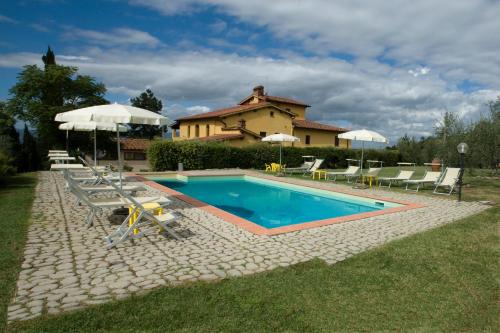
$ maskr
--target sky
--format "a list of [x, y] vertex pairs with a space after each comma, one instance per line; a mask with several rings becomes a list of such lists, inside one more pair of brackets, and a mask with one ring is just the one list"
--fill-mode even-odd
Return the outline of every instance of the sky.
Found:
[[311, 105], [307, 113], [308, 119], [353, 129], [367, 128], [384, 134], [393, 141], [404, 134], [417, 137], [430, 135], [446, 111], [454, 112], [469, 122], [487, 113], [487, 102], [500, 96], [500, 0], [369, 0], [286, 0], [168, 0], [106, 0], [98, 1], [40, 0], [36, 1], [18, 0], [0, 2], [0, 99], [9, 99], [9, 87], [15, 84], [17, 75], [26, 64], [42, 64], [41, 57], [49, 44], [55, 52], [57, 63], [79, 67], [80, 73], [93, 76], [107, 86], [106, 98], [112, 102], [129, 103], [129, 99], [149, 88], [164, 102], [164, 113], [171, 119], [234, 105], [250, 94], [254, 86], [263, 84], [270, 95], [296, 98]]

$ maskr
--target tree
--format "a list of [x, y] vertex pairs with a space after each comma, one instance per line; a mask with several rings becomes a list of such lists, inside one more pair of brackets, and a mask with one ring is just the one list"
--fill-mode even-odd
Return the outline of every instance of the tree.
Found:
[[461, 119], [455, 114], [450, 112], [446, 112], [443, 119], [435, 129], [437, 139], [439, 139], [437, 152], [442, 161], [442, 163], [448, 166], [458, 165], [458, 159], [459, 159], [456, 147], [459, 143], [465, 139], [467, 128]]
[[28, 126], [25, 124], [23, 136], [23, 141], [21, 149], [21, 157], [22, 165], [19, 171], [26, 172], [39, 170], [40, 166], [40, 157], [38, 153], [37, 144], [35, 139], [29, 130]]
[[[149, 89], [137, 96], [137, 97], [130, 99], [133, 106], [141, 108], [160, 114], [163, 106], [161, 100], [155, 97], [153, 92]], [[148, 125], [131, 125], [131, 130], [130, 135], [138, 137], [143, 137], [151, 139], [156, 136], [160, 136], [162, 134], [162, 130], [160, 127]]]
[[45, 64], [43, 70], [35, 65], [27, 65], [18, 76], [18, 81], [10, 90], [11, 97], [8, 103], [8, 111], [22, 120], [29, 122], [36, 130], [38, 147], [42, 153], [53, 147], [64, 147], [64, 133], [58, 130], [58, 124], [54, 120], [55, 114], [73, 109], [108, 103], [104, 98], [106, 90], [105, 86], [89, 76], [79, 75], [76, 67], [57, 65], [53, 51], [49, 48], [47, 52], [42, 58]]
[[0, 152], [5, 155], [4, 161], [8, 161], [12, 162], [14, 166], [19, 167], [20, 161], [20, 150], [19, 135], [15, 127], [16, 119], [6, 112], [6, 105], [4, 101], [0, 101]]

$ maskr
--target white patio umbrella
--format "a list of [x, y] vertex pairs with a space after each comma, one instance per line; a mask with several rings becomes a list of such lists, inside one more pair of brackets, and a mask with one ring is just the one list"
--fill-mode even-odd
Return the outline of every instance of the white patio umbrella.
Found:
[[122, 171], [120, 151], [120, 147], [119, 124], [141, 124], [162, 126], [169, 125], [172, 123], [168, 118], [153, 112], [139, 108], [127, 105], [116, 104], [101, 105], [89, 107], [61, 113], [56, 115], [55, 120], [61, 122], [87, 122], [92, 121], [106, 123], [111, 123], [115, 124], [117, 136], [118, 165], [120, 178], [120, 188], [122, 184], [121, 175]]
[[[66, 145], [68, 148], [68, 131], [72, 130], [77, 131], [88, 131], [86, 132], [94, 131], [94, 166], [97, 166], [97, 143], [96, 145], [97, 139], [97, 135], [96, 137], [97, 130], [111, 131], [114, 132], [117, 130], [116, 125], [112, 123], [100, 123], [92, 121], [90, 122], [69, 122], [58, 125], [60, 130], [66, 130], [66, 138], [67, 142]], [[119, 132], [127, 132], [128, 128], [122, 125], [119, 125]]]
[[364, 142], [373, 142], [384, 143], [388, 144], [388, 139], [384, 137], [380, 134], [376, 132], [364, 129], [360, 130], [356, 130], [343, 133], [338, 135], [338, 138], [351, 140], [358, 141], [362, 141], [362, 151], [360, 163], [361, 173], [363, 169], [364, 147]]
[[263, 142], [279, 142], [280, 144], [280, 166], [281, 168], [282, 160], [282, 143], [285, 142], [296, 142], [300, 141], [300, 139], [294, 136], [289, 135], [280, 133], [276, 134], [274, 134], [267, 136], [263, 138], [262, 139]]

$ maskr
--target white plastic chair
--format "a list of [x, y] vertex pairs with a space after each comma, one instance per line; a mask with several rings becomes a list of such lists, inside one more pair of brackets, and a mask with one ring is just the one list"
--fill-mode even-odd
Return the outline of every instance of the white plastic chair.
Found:
[[[447, 168], [444, 172], [444, 174], [438, 182], [436, 182], [436, 185], [434, 190], [433, 193], [438, 194], [440, 194], [451, 195], [456, 186], [457, 183], [460, 176], [460, 168]], [[441, 188], [441, 187], [445, 188], [449, 190], [448, 192], [439, 192], [439, 188]]]

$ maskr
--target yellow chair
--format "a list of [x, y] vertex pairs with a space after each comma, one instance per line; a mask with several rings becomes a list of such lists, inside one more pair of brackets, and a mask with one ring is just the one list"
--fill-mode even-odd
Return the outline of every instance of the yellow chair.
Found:
[[272, 170], [272, 166], [268, 164], [265, 164], [265, 172], [271, 172]]
[[[163, 214], [163, 209], [158, 202], [150, 202], [149, 203], [145, 203], [142, 205], [146, 211], [152, 211], [154, 215], [159, 215]], [[129, 205], [129, 214], [133, 214], [130, 219], [128, 224], [131, 226], [135, 223], [140, 214], [140, 209], [136, 209], [135, 205], [131, 205], [130, 207]], [[139, 234], [140, 230], [136, 228], [133, 230], [133, 234], [135, 235]]]

